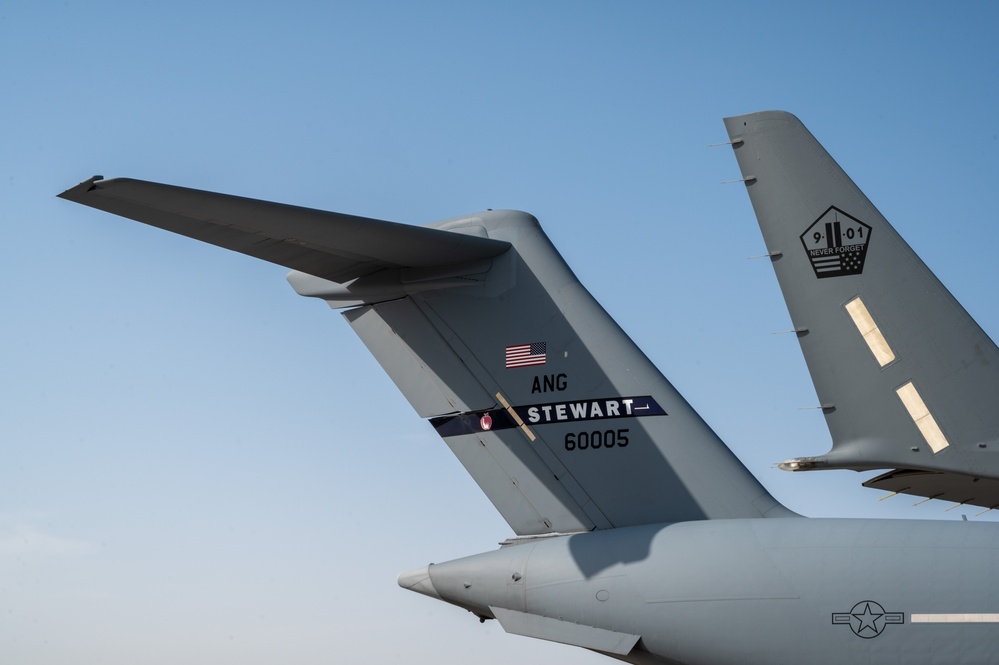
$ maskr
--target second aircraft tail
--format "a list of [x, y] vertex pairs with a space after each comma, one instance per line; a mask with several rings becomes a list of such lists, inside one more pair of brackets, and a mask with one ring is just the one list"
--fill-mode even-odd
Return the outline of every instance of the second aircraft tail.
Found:
[[999, 503], [999, 349], [797, 118], [787, 113], [772, 111], [729, 118], [724, 121], [833, 440], [832, 450], [824, 455], [790, 460], [782, 466], [791, 470], [832, 468], [896, 470], [867, 484], [885, 489], [991, 507]]

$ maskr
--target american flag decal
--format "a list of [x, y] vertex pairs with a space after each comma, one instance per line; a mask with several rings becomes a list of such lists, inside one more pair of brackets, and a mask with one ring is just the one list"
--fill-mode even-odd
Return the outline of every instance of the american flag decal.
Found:
[[511, 368], [533, 366], [537, 366], [546, 364], [546, 342], [537, 342], [535, 343], [513, 345], [505, 347], [505, 368]]

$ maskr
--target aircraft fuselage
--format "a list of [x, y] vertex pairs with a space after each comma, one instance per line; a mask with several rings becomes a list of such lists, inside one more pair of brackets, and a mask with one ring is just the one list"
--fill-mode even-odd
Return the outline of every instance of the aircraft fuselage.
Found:
[[[414, 589], [465, 608], [482, 617], [497, 617], [508, 631], [603, 650], [615, 645], [614, 636], [642, 638], [633, 651], [627, 643], [616, 657], [635, 662], [673, 662], [689, 664], [763, 664], [999, 662], [999, 616], [988, 612], [997, 606], [993, 581], [999, 569], [999, 525], [984, 523], [787, 518], [718, 520], [632, 527], [559, 537], [530, 539], [490, 552], [428, 567], [430, 587]], [[400, 583], [416, 578], [415, 570], [400, 577]]]

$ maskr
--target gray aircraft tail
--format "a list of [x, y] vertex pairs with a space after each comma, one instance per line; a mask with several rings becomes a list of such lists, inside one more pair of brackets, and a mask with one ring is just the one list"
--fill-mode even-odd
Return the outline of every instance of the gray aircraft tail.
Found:
[[795, 116], [781, 112], [764, 112], [725, 119], [726, 127], [833, 440], [832, 450], [824, 455], [790, 460], [781, 466], [790, 470], [833, 468], [864, 469], [890, 468], [894, 471], [868, 482], [868, 486], [989, 507], [999, 505], [999, 403], [999, 351], [990, 339]]
[[418, 412], [431, 423], [518, 535], [579, 531], [685, 520], [789, 515], [755, 479], [582, 286], [530, 214], [492, 210], [420, 228], [132, 180], [93, 179], [63, 193], [62, 197], [293, 268], [288, 279], [297, 292], [348, 309], [342, 314]]

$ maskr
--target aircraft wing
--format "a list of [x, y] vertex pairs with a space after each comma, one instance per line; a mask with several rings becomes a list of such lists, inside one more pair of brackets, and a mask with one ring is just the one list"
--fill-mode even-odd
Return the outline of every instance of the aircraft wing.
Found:
[[830, 469], [895, 469], [864, 484], [871, 487], [988, 507], [999, 506], [999, 349], [799, 120], [788, 113], [770, 111], [725, 119], [726, 126], [833, 441], [832, 450], [823, 455], [793, 459], [780, 465], [787, 470]]
[[96, 176], [60, 194], [62, 198], [261, 259], [340, 284], [388, 268], [431, 268], [467, 263], [496, 256], [508, 250], [510, 242], [342, 214], [126, 178], [108, 179]]

